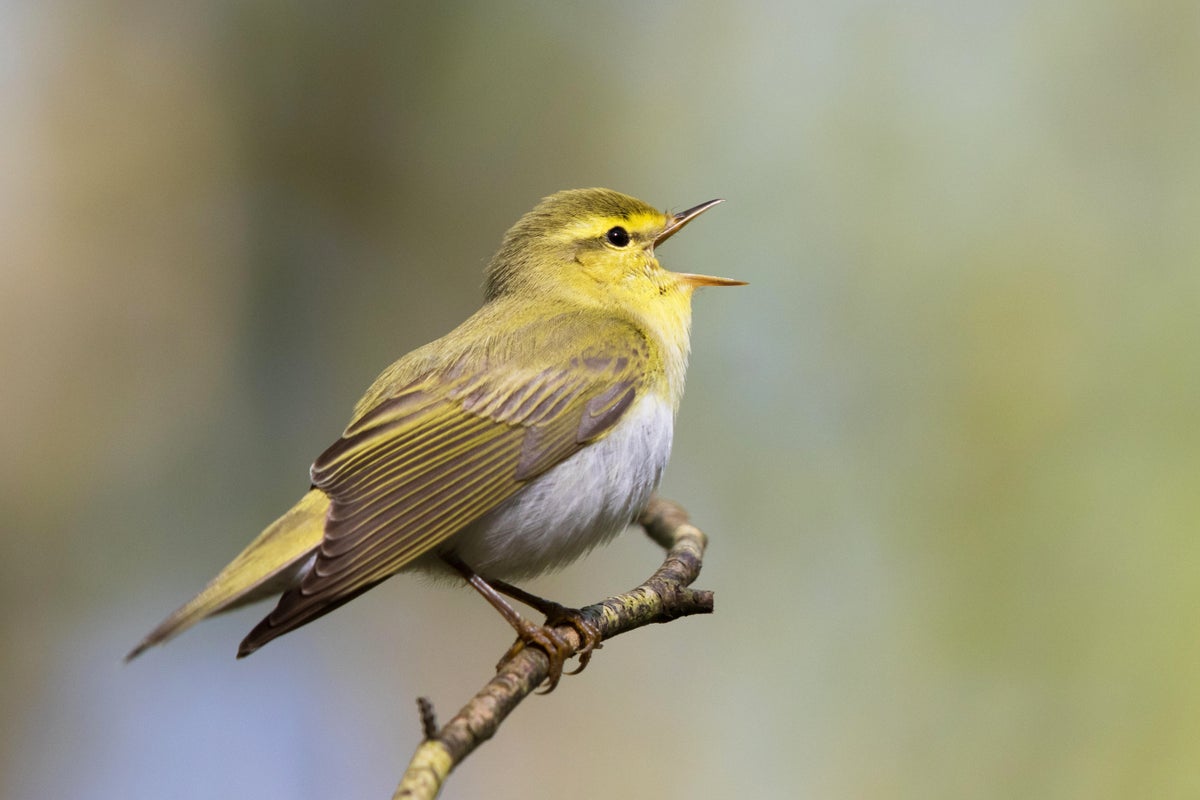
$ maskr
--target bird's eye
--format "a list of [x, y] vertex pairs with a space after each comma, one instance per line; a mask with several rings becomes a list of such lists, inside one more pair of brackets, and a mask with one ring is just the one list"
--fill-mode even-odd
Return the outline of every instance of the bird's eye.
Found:
[[627, 230], [619, 226], [617, 226], [610, 229], [606, 232], [605, 237], [609, 243], [617, 247], [625, 247], [630, 243], [631, 239], [630, 235]]

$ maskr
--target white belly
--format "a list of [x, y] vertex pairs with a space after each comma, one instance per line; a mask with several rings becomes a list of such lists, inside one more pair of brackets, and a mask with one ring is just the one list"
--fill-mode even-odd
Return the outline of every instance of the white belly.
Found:
[[[452, 537], [448, 549], [480, 575], [513, 581], [566, 565], [594, 547], [607, 542], [623, 530], [643, 508], [659, 482], [671, 450], [674, 415], [668, 401], [649, 394], [635, 404], [605, 438], [590, 445], [534, 480], [517, 494]], [[434, 566], [427, 562], [413, 566]]]

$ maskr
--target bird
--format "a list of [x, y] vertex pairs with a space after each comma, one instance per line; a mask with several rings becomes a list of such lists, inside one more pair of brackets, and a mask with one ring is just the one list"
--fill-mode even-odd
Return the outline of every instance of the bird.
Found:
[[[699, 287], [745, 285], [741, 280], [667, 271], [656, 256], [657, 248], [721, 199], [670, 214], [612, 189], [563, 190], [546, 197], [509, 229], [487, 267], [482, 308], [448, 334], [405, 355], [382, 372], [357, 404], [346, 430], [310, 466], [310, 487], [294, 506], [263, 531], [198, 594], [155, 627], [127, 656], [127, 661], [212, 615], [278, 595], [277, 605], [240, 643], [239, 658], [341, 606], [398, 572], [459, 576], [477, 590], [516, 629], [518, 637], [509, 654], [531, 645], [547, 653], [549, 691], [557, 684], [570, 648], [553, 626], [568, 623], [580, 633], [579, 670], [599, 643], [599, 631], [580, 613], [521, 591], [513, 583], [565, 565], [621, 533], [649, 501], [668, 462], [689, 357], [692, 294]], [[548, 615], [539, 626], [518, 614], [503, 596], [515, 597]]]

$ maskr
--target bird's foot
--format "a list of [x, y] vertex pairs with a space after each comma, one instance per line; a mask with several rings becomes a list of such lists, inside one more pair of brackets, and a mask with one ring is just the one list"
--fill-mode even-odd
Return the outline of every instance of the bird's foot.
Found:
[[[576, 654], [579, 660], [579, 666], [566, 674], [579, 674], [589, 663], [593, 651], [602, 647], [601, 641], [602, 635], [598, 626], [579, 610], [566, 607], [556, 602], [545, 599], [502, 581], [493, 581], [492, 584], [495, 589], [535, 609], [546, 616], [544, 627], [550, 629], [564, 624], [574, 629], [582, 642]], [[520, 649], [515, 643], [514, 649], [510, 651], [510, 656]]]
[[571, 656], [572, 648], [555, 628], [562, 625], [571, 626], [577, 633], [582, 643], [575, 653], [579, 662], [576, 668], [565, 673], [571, 675], [578, 674], [588, 665], [593, 651], [602, 647], [600, 629], [579, 610], [565, 607], [553, 602], [543, 600], [534, 607], [546, 614], [546, 623], [541, 626], [530, 623], [519, 634], [518, 638], [496, 667], [498, 668], [528, 645], [536, 646], [544, 651], [550, 660], [549, 685], [543, 693], [547, 693], [555, 688], [563, 672], [565, 660]]
[[546, 614], [546, 627], [554, 627], [565, 625], [572, 627], [578, 633], [581, 643], [580, 648], [576, 653], [579, 663], [575, 669], [567, 673], [573, 675], [582, 672], [589, 662], [593, 651], [601, 648], [601, 633], [597, 625], [590, 620], [580, 610], [566, 607], [547, 601], [547, 607], [537, 609]]
[[540, 625], [521, 619], [523, 624], [518, 627], [518, 638], [497, 664], [498, 671], [509, 660], [515, 656], [523, 649], [528, 646], [536, 647], [545, 653], [549, 662], [545, 689], [538, 690], [540, 694], [548, 694], [556, 688], [563, 673], [564, 664], [572, 652], [571, 646], [561, 634], [550, 625]]

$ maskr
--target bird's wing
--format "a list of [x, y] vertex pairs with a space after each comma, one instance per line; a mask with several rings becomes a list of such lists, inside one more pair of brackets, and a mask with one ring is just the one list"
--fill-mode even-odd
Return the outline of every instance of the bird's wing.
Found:
[[306, 623], [367, 590], [500, 504], [531, 480], [611, 430], [643, 389], [647, 346], [623, 351], [618, 355], [607, 345], [579, 350], [561, 366], [514, 367], [510, 364], [486, 365], [469, 376], [454, 367], [404, 386], [354, 421], [341, 438], [318, 458], [312, 468], [312, 483], [332, 500], [316, 561], [298, 586], [283, 594], [277, 607], [243, 642], [239, 655], [245, 655], [273, 638]]

